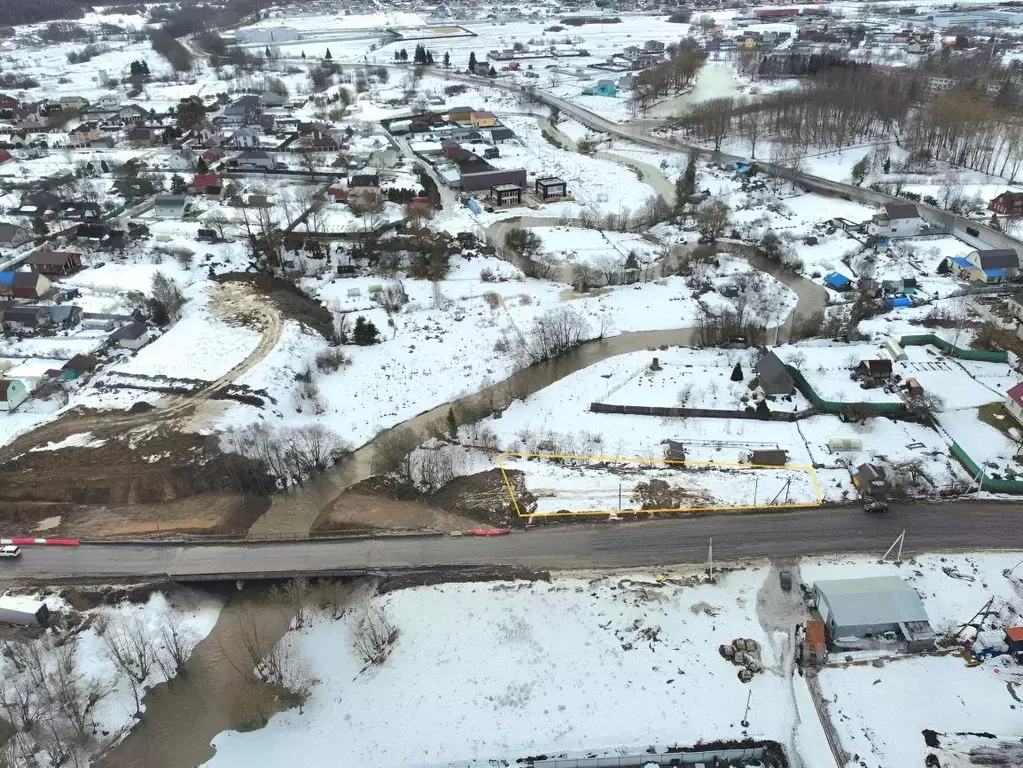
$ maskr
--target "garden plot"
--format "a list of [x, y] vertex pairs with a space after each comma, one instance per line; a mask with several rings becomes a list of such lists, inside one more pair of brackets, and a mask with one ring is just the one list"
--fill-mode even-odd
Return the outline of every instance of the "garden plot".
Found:
[[821, 398], [834, 402], [902, 403], [902, 399], [894, 392], [890, 393], [879, 387], [865, 389], [850, 375], [860, 361], [885, 357], [877, 345], [812, 343], [779, 346], [773, 350], [781, 360], [799, 370]]
[[[739, 411], [754, 404], [751, 398], [751, 383], [755, 377], [754, 364], [758, 355], [752, 350], [671, 350], [656, 354], [659, 370], [652, 370], [650, 353], [638, 353], [628, 356], [637, 366], [633, 375], [615, 386], [600, 402], [611, 404], [698, 408]], [[776, 411], [802, 410], [810, 404], [797, 392], [790, 398], [780, 398], [769, 403], [770, 409]], [[731, 381], [736, 364], [740, 366], [741, 380]]]
[[561, 460], [556, 458], [507, 456], [501, 462], [502, 469], [522, 471], [525, 488], [536, 501], [515, 498], [518, 515], [562, 515], [643, 511], [688, 511], [767, 506], [810, 506], [819, 503], [820, 499], [812, 469], [777, 469], [705, 465], [665, 466], [662, 461], [604, 461], [602, 457]]
[[[268, 754], [286, 754], [297, 764], [332, 766], [447, 765], [457, 761], [509, 761], [536, 754], [642, 754], [649, 746], [744, 738], [770, 738], [787, 745], [799, 730], [788, 675], [769, 671], [781, 663], [753, 610], [766, 569], [749, 569], [722, 573], [716, 585], [707, 585], [694, 573], [666, 571], [664, 585], [658, 586], [651, 573], [554, 578], [551, 582], [440, 585], [404, 590], [369, 599], [337, 621], [316, 612], [306, 627], [288, 633], [282, 643], [307, 665], [316, 680], [303, 707], [275, 715], [264, 729], [244, 733], [224, 732], [215, 739], [211, 768], [247, 767]], [[379, 608], [398, 630], [398, 639], [383, 664], [368, 668], [351, 646], [353, 626]], [[739, 682], [735, 667], [719, 657], [717, 645], [741, 637], [755, 640], [761, 646], [765, 670], [747, 686]], [[739, 724], [750, 690], [755, 714], [748, 729]], [[403, 723], [402, 738], [393, 738], [395, 722]], [[486, 663], [468, 663], [479, 655], [486, 648]]]
[[635, 255], [638, 264], [648, 264], [660, 256], [661, 247], [638, 234], [569, 227], [535, 227], [531, 230], [542, 239], [546, 250], [567, 263], [584, 265], [595, 269], [608, 268], [617, 274], [629, 255]]

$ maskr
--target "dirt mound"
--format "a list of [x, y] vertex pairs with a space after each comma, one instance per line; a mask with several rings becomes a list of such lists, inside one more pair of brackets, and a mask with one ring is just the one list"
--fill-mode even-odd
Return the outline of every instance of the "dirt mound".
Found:
[[305, 326], [321, 334], [325, 339], [333, 340], [335, 336], [333, 318], [330, 312], [315, 300], [310, 298], [293, 284], [270, 275], [259, 273], [236, 273], [219, 274], [216, 280], [220, 283], [236, 282], [249, 284], [259, 293], [267, 297], [278, 311], [285, 317], [296, 320]]
[[519, 509], [523, 515], [535, 505], [535, 498], [525, 487], [524, 473], [518, 470], [507, 470], [503, 473], [500, 469], [495, 468], [481, 473], [457, 477], [434, 494], [429, 503], [442, 509], [499, 527], [525, 526], [525, 518], [519, 518], [508, 487], [510, 482]]

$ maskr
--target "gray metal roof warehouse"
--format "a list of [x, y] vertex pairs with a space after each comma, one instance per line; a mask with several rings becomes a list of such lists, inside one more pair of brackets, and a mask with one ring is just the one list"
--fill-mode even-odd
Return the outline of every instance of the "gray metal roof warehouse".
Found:
[[827, 626], [832, 638], [876, 636], [886, 632], [900, 630], [915, 622], [928, 622], [927, 613], [920, 598], [915, 589], [897, 576], [885, 576], [854, 579], [823, 580], [815, 582], [813, 590], [817, 597], [818, 609]]

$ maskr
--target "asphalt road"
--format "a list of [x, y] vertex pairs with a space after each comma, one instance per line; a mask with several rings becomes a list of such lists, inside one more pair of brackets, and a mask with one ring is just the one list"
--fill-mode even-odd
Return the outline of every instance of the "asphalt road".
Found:
[[781, 513], [733, 515], [710, 514], [635, 523], [568, 524], [487, 538], [412, 536], [248, 544], [99, 544], [76, 547], [26, 547], [17, 561], [0, 562], [0, 569], [10, 580], [33, 581], [168, 577], [177, 581], [294, 576], [429, 567], [512, 565], [541, 569], [577, 569], [607, 567], [649, 567], [706, 561], [708, 541], [712, 536], [715, 560], [841, 553], [871, 553], [880, 556], [904, 528], [908, 531], [903, 555], [930, 551], [996, 549], [1023, 550], [1023, 527], [1018, 504], [954, 504], [895, 506], [887, 515], [867, 515], [859, 509], [815, 509]]

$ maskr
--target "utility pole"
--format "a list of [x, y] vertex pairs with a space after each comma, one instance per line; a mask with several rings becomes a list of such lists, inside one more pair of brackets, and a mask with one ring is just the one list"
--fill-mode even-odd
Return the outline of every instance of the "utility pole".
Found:
[[900, 535], [896, 539], [881, 558], [881, 562], [885, 562], [897, 545], [898, 549], [895, 562], [897, 563], [901, 563], [901, 556], [906, 530], [904, 529]]
[[712, 548], [713, 544], [713, 538], [711, 537], [709, 541], [708, 552], [708, 576], [711, 582], [713, 582], [713, 552]]
[[743, 718], [741, 721], [742, 728], [748, 728], [750, 724], [748, 719], [749, 715], [751, 700], [752, 691], [749, 689], [748, 694], [747, 701]]

